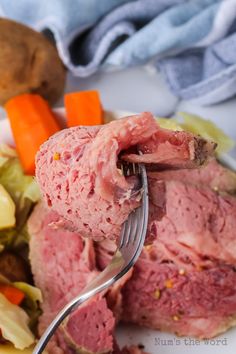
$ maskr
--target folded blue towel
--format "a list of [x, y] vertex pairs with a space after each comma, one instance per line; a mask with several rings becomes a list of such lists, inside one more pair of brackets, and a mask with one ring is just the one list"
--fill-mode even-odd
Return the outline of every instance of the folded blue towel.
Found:
[[236, 93], [236, 57], [234, 44], [236, 40], [236, 0], [87, 0], [22, 0], [18, 2], [11, 0], [0, 0], [0, 16], [7, 17], [24, 23], [40, 31], [50, 30], [54, 35], [59, 53], [66, 66], [76, 75], [82, 77], [90, 75], [100, 68], [104, 70], [113, 70], [147, 63], [160, 70], [164, 74], [171, 89], [178, 97], [194, 100], [201, 104], [210, 104], [224, 100]]
[[207, 105], [217, 103], [235, 95], [236, 93], [236, 33], [231, 33], [228, 36], [205, 49], [197, 49], [189, 51], [172, 58], [167, 58], [155, 64], [163, 72], [172, 91], [175, 94], [183, 99], [190, 100], [196, 104]]

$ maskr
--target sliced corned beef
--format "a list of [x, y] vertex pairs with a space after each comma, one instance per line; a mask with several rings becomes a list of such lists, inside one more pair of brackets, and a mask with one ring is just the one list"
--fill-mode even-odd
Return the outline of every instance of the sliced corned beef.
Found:
[[[184, 335], [209, 338], [217, 335], [236, 323], [236, 274], [235, 270], [236, 258], [236, 198], [228, 194], [236, 192], [235, 174], [222, 167], [214, 159], [208, 166], [196, 171], [177, 171], [149, 172], [150, 209], [148, 231], [149, 240], [154, 239], [153, 243], [146, 246], [133, 271], [129, 280], [108, 291], [106, 300], [101, 296], [83, 307], [73, 314], [67, 323], [66, 328], [57, 335], [55, 342], [73, 348], [84, 348], [93, 352], [100, 351], [95, 337], [86, 339], [86, 326], [78, 334], [77, 329], [86, 316], [92, 335], [96, 332], [101, 336], [101, 347], [112, 348], [112, 332], [114, 325], [114, 317], [109, 315], [108, 305], [115, 313], [117, 317], [127, 321]], [[54, 276], [54, 286], [39, 275], [39, 264], [43, 264], [47, 250], [53, 249], [52, 256], [54, 268], [63, 269], [63, 255], [73, 263], [72, 270], [74, 283], [79, 279], [80, 269], [87, 269], [88, 280], [108, 264], [115, 250], [115, 244], [111, 240], [118, 237], [121, 225], [131, 211], [139, 205], [139, 185], [135, 178], [124, 178], [117, 167], [117, 159], [146, 163], [149, 171], [180, 168], [191, 168], [201, 165], [212, 152], [214, 147], [204, 140], [183, 132], [175, 133], [160, 129], [151, 115], [146, 113], [141, 115], [127, 118], [102, 127], [80, 127], [60, 132], [43, 145], [37, 158], [37, 177], [49, 206], [63, 215], [64, 219], [52, 212], [53, 217], [44, 224], [51, 241], [44, 237], [41, 231], [35, 233], [38, 240], [44, 239], [39, 248], [36, 241], [31, 240], [31, 250], [41, 249], [35, 263], [33, 270], [36, 281], [48, 297], [57, 299], [57, 288], [62, 283], [71, 297], [71, 287], [67, 282], [64, 271], [55, 273], [63, 279], [63, 283]], [[96, 246], [96, 259], [98, 270], [95, 265], [93, 249], [90, 241], [82, 241], [79, 234], [61, 231], [62, 224], [80, 231], [82, 235], [106, 240]], [[53, 304], [46, 300], [41, 323], [46, 323], [54, 310]], [[99, 318], [101, 310], [104, 314], [104, 333], [102, 333], [103, 323], [91, 320]], [[137, 155], [134, 146], [138, 146], [144, 155]], [[75, 258], [74, 248], [80, 250]], [[81, 281], [85, 285], [86, 281], [82, 275]], [[77, 293], [82, 289], [75, 286]], [[60, 252], [62, 246], [67, 251]], [[77, 244], [75, 238], [80, 239]], [[69, 239], [72, 245], [68, 246]]]
[[111, 309], [115, 317], [116, 323], [118, 323], [121, 319], [122, 315], [123, 297], [121, 290], [131, 277], [133, 272], [133, 269], [132, 269], [110, 288], [107, 291], [105, 295], [108, 307]]
[[[144, 161], [150, 169], [176, 168], [191, 168], [201, 165], [213, 152], [215, 144], [186, 132], [173, 132], [159, 128], [156, 121], [150, 113], [142, 113], [142, 114], [121, 119], [99, 127], [76, 127], [59, 132], [42, 145], [36, 160], [36, 176], [44, 198], [52, 209], [58, 212], [65, 219], [58, 221], [58, 225], [63, 225], [79, 231], [83, 237], [91, 237], [97, 240], [107, 238], [116, 239], [120, 232], [121, 226], [131, 211], [139, 205], [140, 201], [139, 185], [136, 178], [125, 178], [117, 166], [118, 158], [136, 162]], [[128, 150], [137, 146], [143, 153], [142, 157]]]
[[[67, 302], [80, 293], [82, 289], [97, 273], [92, 242], [91, 240], [82, 240], [79, 234], [54, 228], [49, 226], [52, 222], [57, 221], [58, 215], [54, 212], [47, 212], [44, 208], [42, 204], [38, 204], [33, 212], [28, 222], [28, 226], [31, 237], [30, 244], [30, 256], [33, 273], [36, 285], [42, 290], [44, 299], [42, 307], [43, 313], [39, 322], [39, 333], [41, 334], [49, 324], [58, 312]], [[80, 350], [91, 353], [107, 353], [113, 351], [113, 333], [115, 321], [113, 314], [108, 308], [106, 301], [102, 296], [98, 296], [75, 311], [69, 319], [64, 328], [59, 330], [50, 342], [47, 350], [52, 354], [61, 354], [74, 353]]]
[[99, 353], [109, 353], [113, 351], [113, 333], [115, 321], [114, 317], [107, 306], [106, 299], [100, 299], [95, 297], [94, 299], [84, 306], [82, 306], [69, 317], [64, 328], [64, 334], [68, 344], [77, 352]]
[[186, 271], [170, 261], [165, 263], [161, 263], [143, 255], [138, 261], [135, 266], [133, 275], [131, 279], [125, 286], [123, 290], [123, 320], [148, 327], [176, 333], [179, 335], [192, 336], [200, 338], [211, 338], [224, 331], [236, 324], [236, 273], [233, 267], [225, 265], [217, 266], [204, 270], [190, 270]]
[[[149, 234], [155, 233], [152, 244], [145, 246], [141, 256], [134, 268], [133, 275], [122, 291], [123, 308], [122, 319], [126, 321], [145, 326], [177, 333], [183, 335], [209, 338], [221, 333], [236, 324], [236, 215], [236, 198], [225, 192], [233, 192], [233, 182], [236, 175], [214, 162], [215, 170], [219, 171], [218, 178], [213, 174], [207, 178], [208, 166], [204, 167], [200, 174], [196, 175], [194, 181], [190, 178], [173, 180], [168, 176], [168, 172], [149, 174], [150, 209], [149, 222]], [[96, 254], [99, 265], [102, 269], [109, 263], [115, 248], [113, 241], [106, 240], [96, 246]], [[169, 172], [173, 178], [180, 177], [181, 172]], [[213, 180], [217, 181], [219, 193], [214, 188]], [[227, 179], [232, 182], [231, 188], [227, 190]], [[164, 174], [166, 178], [159, 179]]]
[[94, 243], [95, 247], [95, 252], [97, 265], [100, 270], [103, 270], [110, 262], [117, 248], [117, 247], [114, 241], [107, 239], [100, 242], [96, 242]]
[[161, 180], [175, 180], [184, 181], [184, 183], [188, 183], [192, 184], [203, 185], [214, 190], [214, 191], [225, 192], [232, 194], [236, 194], [236, 173], [225, 167], [220, 164], [216, 159], [213, 159], [210, 161], [201, 168], [188, 170], [185, 169], [173, 171], [150, 172], [148, 176]]
[[[135, 266], [133, 275], [123, 288], [119, 305], [119, 312], [123, 320], [158, 329], [170, 331], [183, 335], [202, 337], [212, 337], [234, 325], [236, 321], [236, 274], [234, 264], [235, 255], [234, 250], [235, 234], [234, 230], [236, 201], [234, 197], [226, 195], [219, 195], [210, 188], [189, 183], [185, 184], [179, 181], [161, 181], [152, 176], [149, 180], [150, 198], [150, 230], [155, 223], [155, 230], [157, 237], [153, 244], [145, 247], [141, 257]], [[67, 331], [70, 335], [63, 333], [58, 334], [57, 345], [68, 345], [67, 340], [73, 348], [73, 336], [82, 343], [85, 338], [85, 331], [81, 331], [81, 337], [76, 335], [76, 327], [86, 310], [93, 318], [93, 306], [87, 309], [81, 308], [74, 320], [69, 321]], [[75, 240], [80, 239], [79, 235], [70, 233], [72, 244], [67, 241], [62, 242], [62, 230], [48, 228], [49, 235], [54, 229], [56, 240], [61, 242], [53, 243], [55, 247], [50, 259], [55, 257], [59, 260], [58, 255], [63, 246], [63, 254], [68, 247], [73, 254]], [[97, 247], [96, 255], [101, 270], [110, 260], [115, 248], [113, 241], [106, 240]], [[90, 246], [85, 258], [90, 270], [95, 270], [93, 250]], [[38, 235], [42, 226], [36, 226], [42, 216], [38, 215], [36, 210], [33, 221], [34, 228], [31, 233]], [[39, 285], [42, 273], [38, 266], [32, 269], [36, 275], [38, 271]], [[45, 253], [37, 252], [31, 260], [39, 265], [36, 257]], [[46, 321], [50, 320], [46, 314], [49, 308], [46, 301], [44, 317]], [[157, 214], [160, 210], [165, 211], [160, 221]], [[34, 249], [40, 250], [43, 245], [35, 244]], [[46, 237], [44, 242], [46, 249], [50, 248]], [[50, 224], [55, 218], [43, 221]], [[30, 244], [36, 241], [39, 237], [33, 237]], [[72, 270], [77, 262], [76, 257], [73, 262]], [[187, 247], [183, 242], [192, 241]], [[48, 287], [53, 289], [52, 279]], [[91, 245], [90, 241], [86, 240], [86, 245]], [[41, 287], [46, 287], [43, 279]], [[211, 215], [218, 216], [216, 221]], [[85, 266], [83, 261], [78, 267]], [[59, 281], [57, 276], [54, 284]], [[69, 253], [64, 255], [70, 258]], [[63, 284], [67, 283], [66, 277]]]
[[195, 168], [204, 164], [206, 160], [212, 153], [215, 147], [215, 144], [207, 141], [199, 136], [195, 136], [184, 131], [173, 131], [166, 129], [162, 129], [159, 127], [149, 138], [147, 141], [139, 145], [142, 155], [130, 153], [126, 153], [123, 155], [123, 159], [130, 162], [141, 163], [146, 163], [149, 170], [157, 170], [188, 169]]
[[[157, 247], [159, 254], [163, 250], [163, 256], [173, 260], [179, 264], [201, 266], [205, 266], [215, 262], [236, 265], [236, 198], [228, 195], [220, 195], [207, 187], [188, 184], [178, 181], [160, 181], [154, 178], [149, 178], [150, 203], [149, 232], [152, 238], [155, 239], [159, 246]], [[157, 216], [161, 214], [160, 210], [162, 210], [162, 219], [158, 220]]]
[[[200, 338], [211, 338], [224, 331], [236, 324], [236, 198], [226, 193], [234, 191], [233, 182], [236, 175], [214, 162], [215, 171], [220, 173], [212, 174], [207, 178], [208, 165], [199, 173], [189, 172], [186, 178], [181, 178], [182, 172], [159, 173], [149, 174], [150, 207], [149, 232], [155, 234], [153, 243], [145, 247], [140, 258], [136, 264], [131, 279], [125, 286], [123, 290], [123, 309], [122, 318], [126, 321], [149, 327], [176, 333], [180, 335], [194, 336]], [[101, 248], [100, 255], [104, 253], [106, 249], [105, 245]], [[227, 178], [231, 183], [231, 189], [227, 188]], [[217, 183], [217, 191], [225, 192], [220, 194], [214, 190]], [[195, 174], [195, 178], [191, 179], [191, 174]], [[163, 215], [158, 221], [158, 215]]]
[[[198, 267], [210, 265], [215, 262], [231, 264], [236, 265], [236, 198], [225, 193], [226, 186], [224, 184], [227, 179], [232, 182], [235, 178], [236, 174], [220, 166], [214, 161], [214, 164], [219, 172], [218, 189], [224, 194], [219, 194], [210, 188], [213, 184], [212, 179], [216, 181], [215, 174], [207, 179], [206, 184], [203, 183], [209, 167], [207, 166], [203, 167], [201, 174], [196, 174], [194, 179], [189, 178], [183, 179], [180, 178], [182, 171], [169, 172], [177, 180], [171, 180], [167, 172], [150, 174], [148, 179], [149, 181], [150, 209], [148, 231], [149, 240], [154, 240], [156, 246], [152, 253], [153, 257], [165, 259], [165, 258], [174, 260], [180, 266], [188, 267], [193, 265]], [[105, 240], [97, 246], [96, 256], [99, 265], [102, 269], [108, 264], [115, 249], [115, 244], [109, 240]], [[159, 179], [164, 174], [165, 182]], [[190, 175], [194, 174], [193, 171], [188, 171]], [[230, 191], [234, 190], [231, 182], [231, 187]], [[226, 176], [221, 173], [224, 171]]]

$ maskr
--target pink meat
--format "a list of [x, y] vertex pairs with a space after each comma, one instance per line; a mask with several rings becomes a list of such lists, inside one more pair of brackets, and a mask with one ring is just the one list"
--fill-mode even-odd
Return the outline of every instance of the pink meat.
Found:
[[110, 353], [113, 349], [113, 344], [114, 318], [111, 311], [109, 310], [105, 299], [94, 298], [88, 305], [82, 307], [70, 316], [66, 324], [65, 331], [65, 336], [67, 341], [70, 345], [76, 352], [80, 351], [92, 353]]
[[[160, 180], [160, 175], [149, 174], [150, 206], [149, 233], [156, 232], [154, 244], [146, 246], [140, 258], [134, 268], [133, 274], [120, 293], [120, 287], [110, 292], [107, 302], [123, 320], [150, 327], [177, 333], [183, 335], [202, 337], [212, 337], [234, 325], [236, 321], [236, 304], [235, 239], [235, 222], [236, 198], [225, 193], [227, 186], [221, 185], [221, 195], [210, 188], [211, 180], [204, 186], [201, 178], [193, 183], [190, 178], [185, 183], [167, 178]], [[58, 334], [56, 343], [64, 349], [68, 341], [73, 348], [73, 335], [80, 344], [85, 340], [85, 329], [77, 339], [76, 329], [83, 320], [83, 315], [86, 311], [89, 320], [93, 315], [93, 305], [74, 315], [75, 319], [69, 321], [70, 327], [67, 323], [67, 335]], [[115, 250], [115, 244], [107, 239], [100, 244], [96, 246], [96, 261], [100, 269], [104, 268], [109, 262]], [[36, 278], [42, 279], [41, 286], [44, 290], [45, 285], [37, 259], [41, 245], [35, 244], [35, 255], [31, 257], [37, 265], [33, 270]], [[86, 252], [86, 264], [93, 264], [89, 267], [96, 273], [97, 269], [94, 265], [94, 255], [91, 241], [86, 240], [86, 244], [90, 245]], [[56, 246], [60, 251], [61, 247], [59, 242], [55, 243], [55, 239], [62, 241], [64, 235], [60, 229], [56, 230], [49, 227], [47, 232], [60, 232], [54, 240], [55, 251], [50, 253], [57, 255]], [[73, 253], [72, 249], [76, 248], [74, 244], [70, 245], [69, 240], [62, 242], [64, 255], [70, 259], [71, 254], [65, 252], [67, 248]], [[32, 223], [37, 225], [42, 216], [37, 215], [37, 209]], [[42, 317], [48, 319], [47, 306]], [[53, 288], [52, 279], [48, 288]], [[50, 257], [53, 265], [55, 256]], [[92, 329], [95, 322], [89, 322]], [[80, 239], [79, 235], [75, 234], [75, 239]], [[99, 304], [98, 312], [103, 308]], [[100, 338], [107, 338], [102, 333]], [[64, 286], [68, 279], [64, 278]], [[83, 261], [78, 267], [84, 266]], [[92, 341], [92, 347], [97, 350]], [[49, 244], [45, 243], [46, 250]], [[54, 279], [55, 289], [57, 285]], [[77, 262], [75, 258], [73, 264]]]
[[225, 265], [217, 266], [201, 271], [193, 270], [185, 272], [170, 260], [163, 263], [143, 256], [137, 263], [134, 270], [133, 276], [123, 290], [123, 320], [148, 327], [175, 333], [179, 335], [192, 336], [200, 338], [209, 338], [213, 337], [229, 328], [235, 324], [236, 315], [236, 273], [233, 267]]
[[[235, 270], [236, 260], [236, 198], [225, 193], [234, 191], [235, 185], [235, 174], [213, 162], [210, 166], [205, 166], [202, 170], [185, 172], [181, 171], [156, 173], [149, 174], [150, 207], [149, 232], [154, 234], [155, 241], [150, 245], [146, 246], [140, 258], [134, 268], [133, 276], [123, 290], [123, 313], [122, 318], [126, 321], [157, 329], [200, 338], [211, 338], [236, 324], [236, 274]], [[105, 244], [101, 249], [100, 256], [106, 250]], [[163, 216], [160, 220], [156, 219], [159, 214]], [[222, 193], [217, 194], [216, 189]]]
[[108, 265], [112, 258], [117, 248], [117, 247], [114, 241], [107, 239], [100, 242], [95, 242], [95, 247], [96, 261], [99, 269], [102, 270]]
[[[64, 218], [57, 223], [78, 230], [82, 236], [100, 240], [105, 238], [117, 239], [122, 225], [131, 211], [140, 204], [140, 188], [137, 179], [133, 177], [125, 178], [117, 166], [118, 158], [136, 162], [143, 161], [150, 169], [177, 168], [191, 168], [201, 165], [213, 151], [216, 145], [186, 132], [173, 132], [162, 129], [157, 125], [156, 121], [150, 113], [142, 113], [141, 115], [133, 116], [112, 122], [106, 125], [98, 127], [77, 127], [61, 131], [48, 140], [41, 148], [36, 158], [36, 176], [40, 186], [42, 194], [49, 207], [58, 212]], [[142, 157], [130, 151], [137, 147], [143, 152]]]
[[163, 129], [160, 128], [144, 143], [139, 147], [144, 155], [140, 155], [129, 153], [124, 155], [123, 158], [127, 161], [132, 162], [149, 164], [148, 169], [152, 170], [173, 169], [190, 169], [203, 165], [206, 160], [211, 154], [215, 147], [215, 144], [206, 141], [198, 136], [182, 131], [174, 131]]
[[[235, 270], [236, 258], [236, 198], [232, 195], [236, 189], [235, 174], [224, 168], [214, 160], [199, 170], [161, 171], [148, 173], [150, 200], [150, 209], [148, 231], [149, 239], [154, 239], [153, 243], [145, 247], [140, 258], [134, 268], [131, 279], [108, 291], [106, 298], [101, 297], [73, 315], [67, 323], [67, 328], [55, 338], [56, 343], [64, 348], [70, 342], [70, 348], [88, 348], [94, 352], [100, 350], [95, 336], [86, 340], [86, 327], [77, 335], [78, 324], [84, 321], [85, 315], [93, 334], [97, 328], [103, 346], [107, 348], [112, 341], [112, 329], [114, 325], [114, 317], [110, 317], [107, 306], [113, 310], [117, 317], [126, 321], [183, 335], [210, 338], [236, 324], [236, 274]], [[37, 159], [37, 175], [43, 193], [52, 209], [61, 211], [66, 220], [60, 219], [57, 213], [50, 221], [51, 226], [46, 228], [46, 234], [55, 233], [53, 244], [54, 253], [50, 251], [52, 264], [63, 264], [63, 254], [74, 263], [70, 274], [78, 261], [78, 268], [86, 266], [90, 271], [86, 273], [94, 276], [108, 264], [115, 250], [115, 243], [110, 239], [117, 239], [122, 221], [139, 203], [139, 186], [134, 178], [125, 179], [117, 168], [117, 160], [122, 158], [128, 161], [145, 162], [149, 170], [172, 168], [187, 168], [200, 165], [212, 151], [212, 145], [185, 133], [172, 133], [160, 129], [148, 114], [144, 114], [122, 120], [103, 127], [89, 128], [82, 127], [64, 131], [52, 138], [42, 147]], [[45, 283], [45, 276], [39, 275], [39, 263], [44, 264], [44, 255], [53, 246], [47, 243], [47, 239], [38, 232], [44, 240], [41, 245], [31, 246], [35, 251], [40, 249], [39, 255], [34, 256], [36, 265], [33, 269], [36, 279], [48, 297], [57, 298], [57, 282]], [[86, 251], [79, 235], [68, 231], [63, 233], [58, 226], [69, 223], [84, 235], [106, 240], [95, 246], [96, 256], [95, 260], [91, 241], [84, 241], [87, 246]], [[43, 319], [46, 323], [54, 307], [46, 297]], [[79, 238], [83, 246], [78, 258], [73, 258], [74, 250], [78, 248], [74, 238]], [[105, 317], [105, 334], [96, 320], [102, 313]], [[62, 273], [63, 284], [70, 294], [71, 285], [67, 286], [67, 280]], [[68, 240], [62, 241], [67, 233], [71, 234], [72, 246], [68, 244]], [[144, 154], [136, 155], [135, 144]], [[71, 251], [60, 252], [62, 245]], [[86, 261], [81, 261], [82, 254], [86, 255]], [[60, 159], [53, 159], [55, 153]]]
[[[149, 177], [150, 203], [149, 232], [152, 237], [158, 244], [157, 249], [165, 255], [179, 264], [201, 266], [216, 262], [236, 265], [236, 239], [235, 235], [236, 225], [236, 198], [228, 195], [220, 195], [208, 188], [203, 186], [196, 186], [178, 181], [169, 181], [163, 182]], [[161, 220], [157, 220], [157, 215], [160, 214], [160, 207], [165, 214]]]
[[133, 272], [133, 269], [132, 269], [110, 288], [107, 290], [106, 295], [106, 299], [109, 309], [111, 309], [115, 317], [116, 323], [117, 323], [121, 320], [122, 314], [123, 299], [123, 295], [121, 291], [124, 286], [128, 281], [131, 277]]
[[[82, 240], [79, 234], [57, 228], [50, 226], [60, 217], [55, 212], [46, 210], [41, 202], [35, 208], [28, 222], [28, 228], [31, 236], [30, 245], [30, 259], [35, 282], [37, 286], [41, 289], [43, 294], [42, 315], [39, 322], [39, 334], [42, 334], [61, 308], [79, 293], [100, 271], [97, 267], [95, 257], [93, 242], [88, 239]], [[47, 348], [48, 354], [73, 354], [80, 352], [93, 354], [110, 353], [117, 347], [113, 338], [115, 322], [119, 321], [121, 315], [122, 309], [123, 298], [120, 290], [132, 275], [132, 270], [104, 294], [95, 297], [90, 301], [75, 311], [69, 318], [63, 326], [63, 330], [59, 330], [50, 342]]]
[[[185, 183], [181, 182], [182, 171], [155, 173], [149, 173], [149, 180], [150, 209], [148, 231], [149, 239], [154, 240], [155, 247], [152, 253], [158, 258], [175, 260], [179, 266], [189, 267], [193, 265], [199, 267], [209, 265], [216, 262], [221, 263], [236, 264], [236, 239], [235, 235], [236, 225], [236, 198], [225, 193], [230, 184], [224, 183], [228, 180], [231, 184], [230, 193], [234, 187], [233, 182], [235, 178], [236, 174], [226, 169], [214, 162], [214, 166], [220, 173], [206, 179], [209, 170], [211, 171], [212, 163], [202, 168], [200, 173], [189, 171], [190, 176], [182, 179]], [[96, 255], [99, 266], [103, 269], [110, 261], [116, 247], [114, 243], [109, 240], [105, 240], [97, 246]], [[221, 195], [217, 193], [209, 187], [217, 187], [221, 191]], [[167, 181], [165, 183], [159, 178], [163, 178]], [[170, 176], [177, 179], [172, 181]]]
[[176, 171], [169, 171], [155, 172], [149, 173], [149, 176], [161, 180], [176, 180], [183, 181], [187, 183], [199, 185], [204, 185], [214, 190], [214, 191], [225, 192], [232, 194], [236, 193], [236, 174], [227, 168], [223, 167], [216, 159], [212, 159], [212, 160], [202, 167], [197, 169], [188, 170], [184, 169]]
[[[30, 255], [32, 270], [36, 285], [42, 290], [44, 299], [42, 307], [43, 313], [40, 319], [39, 326], [39, 333], [41, 334], [58, 312], [67, 302], [80, 293], [84, 286], [94, 278], [98, 272], [95, 265], [95, 260], [93, 246], [91, 240], [82, 240], [79, 234], [50, 227], [50, 224], [58, 219], [58, 215], [54, 212], [47, 212], [41, 204], [36, 207], [29, 220], [28, 225], [29, 231], [31, 235], [30, 248]], [[106, 301], [101, 295], [94, 298], [88, 303], [75, 311], [69, 319], [63, 330], [58, 331], [49, 345], [48, 350], [50, 354], [74, 353], [79, 350], [83, 350], [90, 353], [104, 353], [111, 352], [113, 347], [113, 333], [115, 321], [113, 314], [108, 308]]]
[[[211, 338], [236, 324], [236, 274], [235, 270], [236, 260], [236, 198], [227, 193], [233, 191], [235, 174], [213, 162], [211, 166], [204, 166], [200, 173], [186, 172], [186, 178], [181, 180], [182, 171], [155, 173], [149, 173], [150, 210], [149, 221], [149, 234], [155, 233], [152, 244], [145, 246], [141, 257], [135, 266], [131, 280], [127, 282], [122, 292], [123, 311], [121, 316], [123, 320], [144, 326], [190, 336]], [[114, 252], [115, 245], [108, 239], [97, 245], [96, 256], [101, 268], [105, 267], [109, 262]], [[216, 173], [208, 175], [210, 168], [214, 167]], [[220, 195], [215, 191], [217, 185]]]

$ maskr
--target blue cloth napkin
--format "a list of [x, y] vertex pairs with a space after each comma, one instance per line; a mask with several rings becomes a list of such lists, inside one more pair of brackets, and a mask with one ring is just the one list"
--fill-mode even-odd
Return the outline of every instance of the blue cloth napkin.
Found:
[[236, 0], [66, 0], [22, 0], [17, 2], [13, 0], [0, 0], [0, 16], [10, 18], [26, 24], [40, 31], [50, 30], [54, 36], [59, 53], [66, 66], [77, 76], [84, 77], [92, 74], [99, 69], [106, 70], [120, 69], [136, 65], [149, 64], [157, 70], [161, 70], [174, 94], [181, 98], [193, 100], [201, 104], [210, 104], [219, 102], [236, 94], [236, 53], [234, 44], [236, 44]]

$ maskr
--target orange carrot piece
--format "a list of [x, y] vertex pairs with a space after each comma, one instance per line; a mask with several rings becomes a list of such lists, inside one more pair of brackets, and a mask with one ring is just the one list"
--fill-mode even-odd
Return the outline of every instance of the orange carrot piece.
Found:
[[55, 118], [55, 117], [48, 104], [42, 97], [36, 94], [23, 94], [10, 99], [5, 105], [5, 108], [7, 112], [16, 145], [16, 148], [25, 173], [33, 175], [35, 171], [35, 156], [41, 144], [47, 140], [53, 134], [60, 130], [60, 128]]
[[10, 302], [15, 305], [20, 305], [24, 298], [25, 298], [25, 294], [19, 289], [7, 284], [1, 284], [0, 287], [0, 293], [4, 295], [7, 299]]
[[103, 112], [99, 94], [99, 92], [95, 90], [93, 91], [84, 91], [66, 94], [64, 98], [67, 117], [67, 123], [68, 127], [71, 127], [81, 125], [100, 125], [104, 123], [103, 118]]

